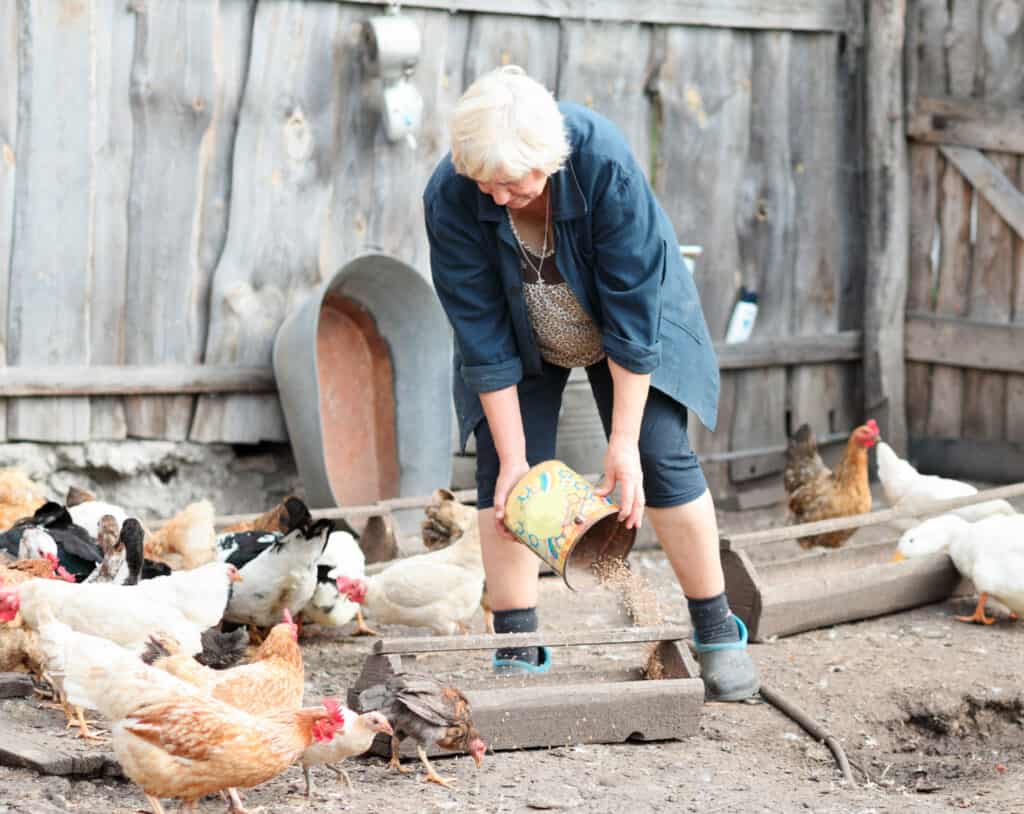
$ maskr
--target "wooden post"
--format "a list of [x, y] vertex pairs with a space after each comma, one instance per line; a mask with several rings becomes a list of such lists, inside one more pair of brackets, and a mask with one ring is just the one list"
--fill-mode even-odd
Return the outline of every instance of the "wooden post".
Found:
[[879, 421], [885, 439], [901, 456], [906, 450], [906, 425], [904, 379], [904, 314], [907, 291], [909, 252], [909, 177], [903, 101], [903, 54], [906, 0], [870, 0], [868, 5], [867, 78], [867, 255], [864, 337], [864, 381], [866, 413]]

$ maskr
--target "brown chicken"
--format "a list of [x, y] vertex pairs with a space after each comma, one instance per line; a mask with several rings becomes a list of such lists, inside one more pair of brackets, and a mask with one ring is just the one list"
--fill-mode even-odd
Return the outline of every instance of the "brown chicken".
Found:
[[308, 508], [304, 502], [297, 497], [289, 496], [284, 499], [282, 503], [252, 520], [238, 522], [221, 530], [220, 534], [245, 531], [268, 531], [286, 534], [295, 529], [312, 521]]
[[18, 520], [32, 515], [46, 501], [44, 489], [17, 469], [0, 469], [0, 531], [7, 530]]
[[147, 533], [144, 543], [145, 558], [165, 563], [174, 570], [191, 570], [214, 560], [216, 552], [215, 547], [214, 510], [210, 501], [204, 500], [189, 505], [153, 532]]
[[255, 716], [205, 695], [198, 688], [142, 663], [134, 654], [105, 639], [75, 632], [51, 618], [40, 627], [40, 639], [50, 665], [61, 677], [70, 703], [96, 708], [112, 725], [112, 748], [126, 775], [142, 787], [155, 813], [164, 814], [159, 798], [181, 798], [184, 811], [194, 812], [196, 800], [208, 794], [227, 790], [236, 812], [243, 811], [235, 789], [255, 786], [280, 774], [306, 750], [314, 740], [327, 741], [346, 724], [344, 710], [334, 699], [325, 699], [320, 706], [274, 712]]
[[[865, 424], [855, 429], [849, 437], [844, 454], [834, 473], [825, 465], [818, 453], [814, 435], [807, 423], [802, 425], [789, 441], [783, 478], [792, 520], [797, 524], [867, 513], [871, 510], [872, 500], [868, 479], [868, 450], [880, 440], [878, 425], [874, 420], [868, 420]], [[800, 538], [798, 543], [805, 548], [816, 546], [838, 548], [854, 533], [853, 529], [826, 533]]]
[[240, 709], [255, 714], [298, 708], [302, 703], [304, 680], [303, 660], [297, 639], [297, 627], [286, 610], [285, 621], [273, 627], [256, 652], [250, 663], [222, 670], [216, 670], [203, 666], [193, 657], [174, 652], [176, 644], [154, 636], [150, 637], [142, 660], [199, 688], [205, 693]]
[[472, 756], [477, 766], [481, 765], [487, 747], [472, 722], [469, 702], [458, 688], [445, 685], [427, 674], [404, 672], [393, 675], [384, 685], [375, 685], [360, 693], [359, 704], [366, 711], [378, 710], [387, 718], [393, 728], [390, 767], [406, 774], [412, 770], [401, 767], [399, 757], [401, 742], [409, 738], [416, 743], [418, 755], [427, 772], [424, 780], [448, 787], [455, 780], [443, 778], [435, 772], [427, 757], [425, 746], [431, 744], [445, 751], [466, 751]]

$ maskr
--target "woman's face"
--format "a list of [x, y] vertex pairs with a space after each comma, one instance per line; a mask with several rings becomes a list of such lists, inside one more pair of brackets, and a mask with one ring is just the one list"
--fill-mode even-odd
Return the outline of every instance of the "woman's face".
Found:
[[506, 206], [511, 209], [520, 209], [527, 206], [543, 193], [548, 178], [541, 170], [534, 170], [526, 175], [516, 178], [508, 177], [499, 173], [486, 182], [477, 181], [477, 185], [481, 192], [491, 197], [498, 206]]

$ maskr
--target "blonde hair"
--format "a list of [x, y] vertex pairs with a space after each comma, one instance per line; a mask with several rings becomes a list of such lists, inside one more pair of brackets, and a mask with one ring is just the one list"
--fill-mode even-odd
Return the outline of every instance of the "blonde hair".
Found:
[[549, 176], [562, 168], [571, 150], [562, 115], [553, 96], [543, 85], [526, 75], [520, 67], [511, 65], [493, 70], [479, 77], [462, 95], [455, 107], [451, 123], [452, 158], [456, 171], [477, 181], [489, 182], [500, 172], [505, 172], [512, 178], [519, 178], [537, 169]]

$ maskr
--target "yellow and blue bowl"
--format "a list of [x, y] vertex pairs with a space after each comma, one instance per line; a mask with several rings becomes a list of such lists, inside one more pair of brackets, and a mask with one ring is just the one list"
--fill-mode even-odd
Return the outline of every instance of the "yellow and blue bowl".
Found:
[[511, 491], [506, 502], [504, 522], [511, 533], [562, 577], [571, 590], [589, 589], [601, 584], [594, 564], [605, 560], [626, 559], [636, 538], [636, 529], [627, 529], [617, 518], [620, 508], [608, 498], [597, 495], [594, 486], [570, 467], [558, 460], [548, 460], [531, 468]]

